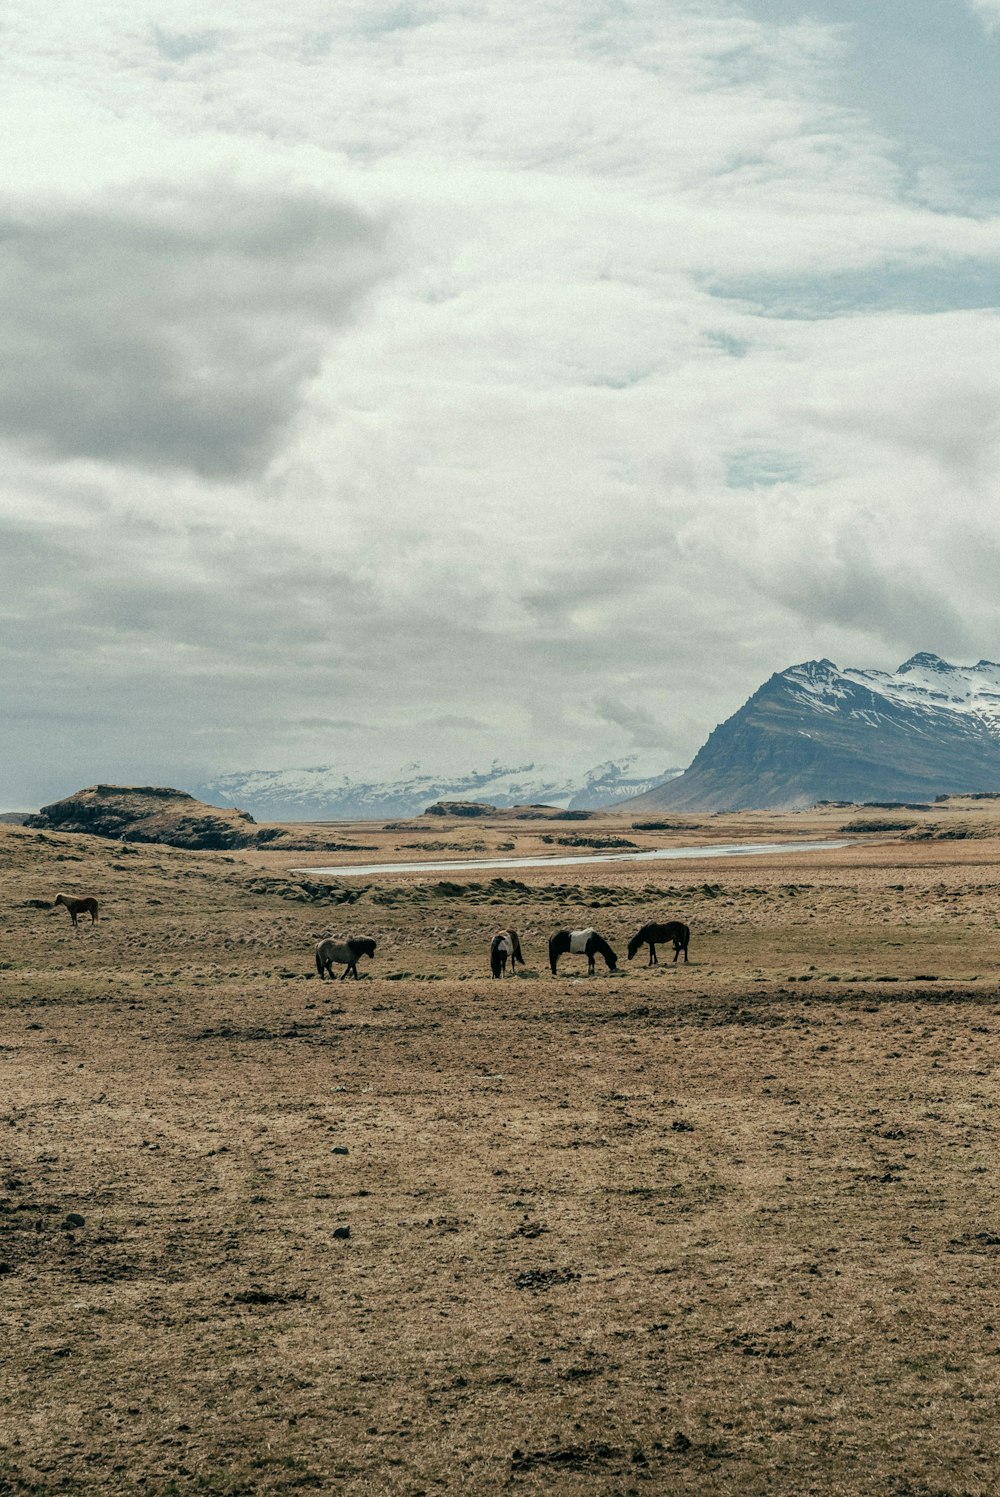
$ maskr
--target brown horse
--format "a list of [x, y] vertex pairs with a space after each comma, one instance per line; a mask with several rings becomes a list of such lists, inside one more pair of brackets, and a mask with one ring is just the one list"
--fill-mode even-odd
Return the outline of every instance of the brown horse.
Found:
[[320, 978], [324, 980], [327, 974], [333, 980], [333, 963], [346, 963], [345, 969], [341, 976], [341, 981], [349, 975], [358, 980], [357, 962], [361, 956], [374, 957], [377, 943], [373, 938], [349, 938], [345, 941], [339, 942], [333, 938], [326, 938], [316, 946], [316, 966]]
[[674, 952], [673, 960], [676, 964], [679, 955], [683, 952], [684, 962], [688, 963], [688, 949], [690, 937], [689, 927], [681, 921], [672, 921], [664, 923], [651, 923], [644, 926], [633, 936], [628, 945], [628, 960], [632, 959], [643, 944], [647, 945], [649, 950], [649, 965], [659, 964], [656, 952], [656, 943], [672, 942]]
[[92, 925], [98, 923], [98, 901], [93, 896], [88, 896], [76, 898], [59, 893], [54, 900], [53, 908], [61, 904], [67, 909], [74, 927], [78, 927], [78, 916], [82, 914], [90, 914]]

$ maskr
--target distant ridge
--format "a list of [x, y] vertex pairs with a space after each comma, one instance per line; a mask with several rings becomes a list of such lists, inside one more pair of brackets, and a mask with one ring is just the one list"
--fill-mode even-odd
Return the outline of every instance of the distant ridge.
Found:
[[716, 811], [747, 809], [799, 809], [821, 800], [926, 800], [940, 794], [1000, 791], [1000, 664], [983, 659], [973, 666], [954, 666], [931, 653], [918, 653], [893, 672], [839, 668], [829, 659], [807, 661], [772, 676], [734, 715], [715, 729], [683, 774], [629, 801], [635, 810]]
[[625, 756], [577, 774], [535, 763], [510, 766], [495, 761], [489, 769], [452, 777], [430, 773], [415, 764], [395, 779], [384, 781], [355, 780], [332, 767], [236, 772], [219, 776], [196, 788], [200, 796], [211, 803], [246, 805], [260, 820], [281, 821], [382, 819], [417, 816], [436, 801], [485, 801], [501, 809], [538, 802], [569, 810], [591, 809], [620, 802], [643, 792], [681, 770], [668, 768], [653, 772], [633, 756]]

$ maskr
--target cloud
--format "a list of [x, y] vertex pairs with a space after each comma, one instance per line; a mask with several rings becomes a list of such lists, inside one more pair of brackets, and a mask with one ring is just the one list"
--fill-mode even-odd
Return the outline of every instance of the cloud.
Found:
[[1000, 23], [1000, 0], [969, 0], [972, 11], [984, 22], [989, 29], [995, 29]]
[[[993, 42], [959, 0], [906, 0], [923, 24], [908, 29], [898, 0], [543, 0], [529, 8], [488, 0], [473, 13], [434, 1], [296, 0], [269, 12], [221, 0], [207, 25], [191, 0], [170, 13], [85, 14], [61, 0], [42, 13], [17, 0], [4, 37], [20, 59], [0, 106], [0, 158], [19, 193], [0, 202], [0, 286], [8, 309], [0, 404], [5, 467], [0, 673], [18, 802], [101, 777], [204, 779], [225, 768], [324, 762], [369, 779], [410, 759], [459, 771], [497, 756], [586, 767], [640, 745], [662, 765], [681, 762], [773, 671], [810, 655], [890, 668], [917, 649], [995, 657], [996, 480], [1000, 442], [995, 310], [1000, 227], [977, 164]], [[933, 108], [925, 84], [949, 80]], [[971, 77], [964, 104], [950, 80]]]
[[827, 624], [849, 629], [880, 640], [887, 647], [905, 655], [911, 641], [918, 638], [931, 642], [927, 647], [961, 657], [976, 653], [978, 645], [963, 617], [945, 591], [931, 581], [917, 576], [899, 576], [890, 558], [879, 564], [861, 545], [845, 546], [839, 555], [796, 562], [794, 569], [776, 567], [773, 579], [763, 587], [792, 612], [808, 619], [813, 628]]
[[384, 228], [373, 218], [319, 194], [251, 191], [215, 184], [181, 188], [145, 186], [94, 204], [0, 205], [0, 290], [5, 306], [5, 357], [0, 366], [0, 434], [57, 460], [81, 457], [158, 469], [175, 467], [220, 480], [261, 471], [300, 407], [306, 383], [317, 373], [327, 342], [355, 316], [364, 296], [387, 271]]
[[630, 705], [606, 694], [596, 700], [595, 706], [601, 717], [608, 722], [624, 729], [629, 737], [630, 745], [637, 749], [661, 750], [667, 737], [663, 724], [648, 710]]
[[200, 54], [213, 52], [222, 41], [222, 33], [214, 30], [200, 30], [192, 32], [175, 32], [166, 30], [158, 26], [154, 26], [152, 34], [156, 49], [164, 59], [172, 63], [183, 63]]

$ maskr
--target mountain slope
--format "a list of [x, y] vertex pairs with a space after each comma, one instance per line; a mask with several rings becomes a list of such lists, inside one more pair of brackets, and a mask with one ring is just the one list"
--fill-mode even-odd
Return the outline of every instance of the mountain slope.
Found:
[[794, 810], [821, 800], [925, 800], [939, 794], [1000, 789], [1000, 664], [984, 660], [972, 667], [952, 666], [933, 654], [915, 654], [894, 673], [854, 669], [840, 670], [828, 659], [803, 663], [771, 677], [733, 716], [714, 730], [684, 774], [630, 801], [636, 809], [719, 810], [765, 808]]
[[581, 775], [571, 775], [542, 765], [530, 764], [509, 768], [496, 763], [487, 771], [452, 777], [431, 775], [414, 766], [401, 778], [387, 782], [360, 782], [327, 767], [292, 770], [264, 770], [222, 775], [198, 788], [199, 795], [213, 802], [246, 805], [261, 820], [348, 820], [414, 816], [437, 800], [484, 800], [501, 808], [526, 803], [544, 803], [568, 809], [590, 809], [620, 801], [642, 793], [678, 770], [649, 773], [632, 757], [603, 763]]

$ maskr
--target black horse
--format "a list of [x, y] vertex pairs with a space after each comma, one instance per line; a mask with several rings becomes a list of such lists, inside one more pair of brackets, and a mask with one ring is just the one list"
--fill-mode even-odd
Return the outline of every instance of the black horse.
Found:
[[678, 920], [665, 923], [650, 923], [644, 926], [631, 938], [628, 948], [628, 960], [632, 959], [643, 944], [648, 945], [650, 954], [648, 965], [658, 964], [656, 949], [656, 942], [673, 942], [675, 964], [680, 953], [683, 952], [685, 964], [688, 960], [689, 927]]
[[608, 943], [592, 928], [575, 931], [563, 929], [553, 934], [549, 942], [549, 958], [552, 975], [557, 975], [557, 965], [560, 955], [568, 952], [586, 955], [588, 963], [588, 975], [594, 975], [596, 954], [601, 954], [609, 970], [613, 972], [617, 970], [617, 956]]
[[511, 975], [515, 975], [517, 962], [524, 964], [518, 933], [510, 928], [496, 933], [491, 941], [490, 954], [491, 971], [493, 978], [503, 978], [509, 958]]

